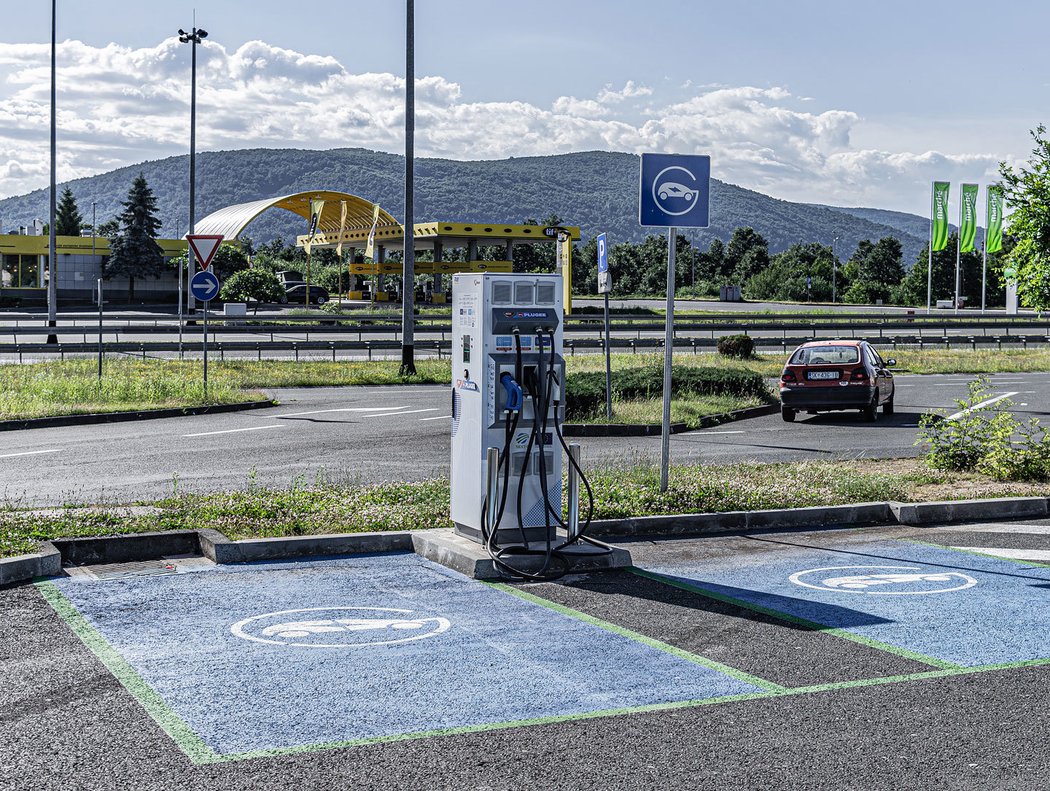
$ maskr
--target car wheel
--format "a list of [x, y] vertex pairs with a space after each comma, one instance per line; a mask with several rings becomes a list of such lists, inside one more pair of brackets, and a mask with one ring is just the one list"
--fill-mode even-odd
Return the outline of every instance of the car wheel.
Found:
[[288, 297], [286, 296], [282, 296], [278, 301], [281, 305], [288, 304]]
[[884, 404], [882, 408], [885, 415], [890, 415], [894, 414], [894, 401], [892, 395], [889, 400]]
[[315, 301], [317, 305], [322, 305], [326, 303], [327, 302], [327, 298], [322, 296], [318, 296]]
[[866, 422], [874, 422], [877, 420], [878, 412], [878, 397], [876, 395], [868, 406], [861, 411], [862, 419]]
[[782, 419], [786, 422], [794, 422], [797, 414], [795, 410], [787, 407], [782, 406], [781, 411]]

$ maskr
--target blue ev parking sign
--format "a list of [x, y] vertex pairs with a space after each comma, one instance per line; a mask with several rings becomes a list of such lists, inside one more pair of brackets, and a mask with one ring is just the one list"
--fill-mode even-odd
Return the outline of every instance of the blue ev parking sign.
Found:
[[643, 226], [672, 227], [709, 227], [710, 188], [710, 157], [700, 155], [652, 154], [642, 154], [640, 173], [639, 223]]

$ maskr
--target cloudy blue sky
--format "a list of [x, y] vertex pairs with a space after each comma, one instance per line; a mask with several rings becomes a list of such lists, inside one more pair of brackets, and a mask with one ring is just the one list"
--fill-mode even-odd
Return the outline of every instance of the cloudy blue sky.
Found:
[[[1031, 148], [1028, 130], [1050, 117], [1050, 75], [1043, 58], [1050, 6], [1045, 0], [1011, 0], [1005, 3], [882, 0], [878, 3], [811, 0], [731, 2], [548, 0], [515, 3], [474, 0], [417, 0], [417, 155], [485, 159], [594, 150], [710, 153], [715, 177], [785, 199], [927, 212], [930, 179], [991, 181], [999, 160], [1022, 161]], [[215, 0], [197, 9], [197, 23], [211, 33], [199, 56], [199, 148], [206, 150], [263, 147], [403, 149], [404, 3], [400, 2], [289, 3], [272, 0]], [[187, 151], [189, 46], [177, 44], [174, 32], [193, 23], [193, 4], [59, 0], [59, 180]], [[7, 6], [0, 36], [0, 197], [47, 185], [49, 15], [39, 2]]]

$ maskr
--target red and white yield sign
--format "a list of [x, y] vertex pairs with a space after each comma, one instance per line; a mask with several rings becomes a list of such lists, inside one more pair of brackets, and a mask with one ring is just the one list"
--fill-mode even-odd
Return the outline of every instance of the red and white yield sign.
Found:
[[203, 270], [208, 268], [220, 244], [224, 238], [222, 235], [212, 235], [195, 234], [185, 236]]

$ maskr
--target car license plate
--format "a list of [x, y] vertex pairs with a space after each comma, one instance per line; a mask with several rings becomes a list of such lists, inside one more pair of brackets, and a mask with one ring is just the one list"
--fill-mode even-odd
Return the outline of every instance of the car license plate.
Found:
[[807, 379], [814, 380], [827, 380], [838, 379], [840, 375], [840, 371], [809, 371], [807, 374]]

